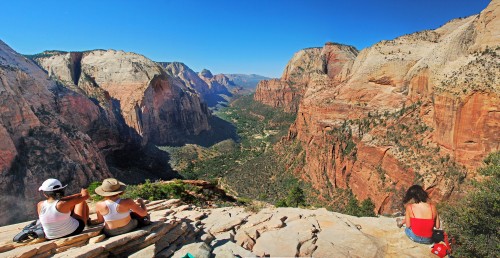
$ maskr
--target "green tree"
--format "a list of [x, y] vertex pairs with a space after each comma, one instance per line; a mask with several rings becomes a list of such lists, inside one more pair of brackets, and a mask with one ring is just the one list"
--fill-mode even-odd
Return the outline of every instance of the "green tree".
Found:
[[453, 250], [457, 257], [497, 257], [500, 244], [499, 238], [500, 220], [500, 151], [489, 155], [485, 160], [485, 167], [478, 169], [479, 173], [488, 177], [480, 182], [474, 182], [474, 188], [465, 198], [461, 198], [458, 202], [445, 205], [442, 209], [441, 216], [444, 222], [446, 231], [457, 240]]
[[359, 216], [359, 209], [360, 209], [358, 200], [355, 197], [352, 193], [350, 195], [349, 193], [349, 198], [347, 203], [344, 209], [344, 213], [350, 215], [355, 216]]
[[303, 190], [297, 185], [298, 186], [294, 186], [289, 192], [287, 196], [287, 202], [288, 206], [297, 207], [300, 205], [305, 205], [305, 196]]
[[375, 205], [371, 199], [370, 198], [366, 198], [368, 199], [363, 200], [360, 207], [359, 216], [368, 217], [368, 216], [372, 217], [376, 215], [375, 214], [374, 209], [375, 209]]

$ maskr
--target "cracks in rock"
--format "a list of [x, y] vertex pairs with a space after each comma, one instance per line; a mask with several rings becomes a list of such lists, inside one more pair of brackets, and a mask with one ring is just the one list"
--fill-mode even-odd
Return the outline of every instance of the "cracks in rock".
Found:
[[70, 55], [70, 67], [71, 75], [74, 85], [78, 85], [79, 80], [81, 75], [81, 62], [83, 55], [83, 53], [81, 52], [71, 52]]

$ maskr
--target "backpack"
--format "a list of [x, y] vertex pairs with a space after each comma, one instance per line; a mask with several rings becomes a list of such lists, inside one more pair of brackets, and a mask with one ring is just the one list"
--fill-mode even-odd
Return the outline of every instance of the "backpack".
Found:
[[443, 230], [444, 239], [444, 243], [442, 242], [436, 243], [432, 246], [431, 253], [432, 253], [442, 258], [448, 255], [450, 258], [452, 257], [451, 255], [452, 249], [451, 251], [451, 246], [448, 240], [448, 235]]
[[45, 234], [43, 230], [42, 226], [39, 220], [35, 220], [23, 228], [20, 233], [17, 234], [13, 239], [14, 242], [22, 242], [31, 238], [45, 238]]

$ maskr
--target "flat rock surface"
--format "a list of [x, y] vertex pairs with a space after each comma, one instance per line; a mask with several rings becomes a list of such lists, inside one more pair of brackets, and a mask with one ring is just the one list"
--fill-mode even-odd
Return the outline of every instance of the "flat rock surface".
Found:
[[328, 211], [324, 209], [311, 210], [295, 208], [265, 208], [256, 213], [247, 212], [243, 207], [229, 207], [213, 209], [203, 209], [190, 205], [184, 205], [177, 200], [163, 200], [158, 202], [152, 202], [147, 206], [155, 208], [152, 224], [134, 231], [116, 237], [106, 238], [100, 233], [101, 225], [97, 225], [87, 229], [81, 235], [54, 240], [39, 241], [35, 240], [23, 243], [13, 243], [11, 239], [29, 222], [0, 227], [0, 257], [157, 257], [181, 257], [188, 252], [192, 254], [198, 252], [204, 257], [256, 257], [260, 256], [285, 257], [432, 257], [429, 245], [422, 245], [414, 243], [405, 236], [403, 229], [397, 228], [395, 218], [381, 217], [355, 217]]

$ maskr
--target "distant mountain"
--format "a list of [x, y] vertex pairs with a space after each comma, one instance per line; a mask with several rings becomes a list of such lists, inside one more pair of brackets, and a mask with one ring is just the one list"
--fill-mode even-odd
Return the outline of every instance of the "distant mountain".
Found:
[[262, 80], [268, 80], [272, 78], [254, 74], [224, 74], [225, 78], [226, 77], [236, 85], [248, 90], [255, 91], [257, 84]]

